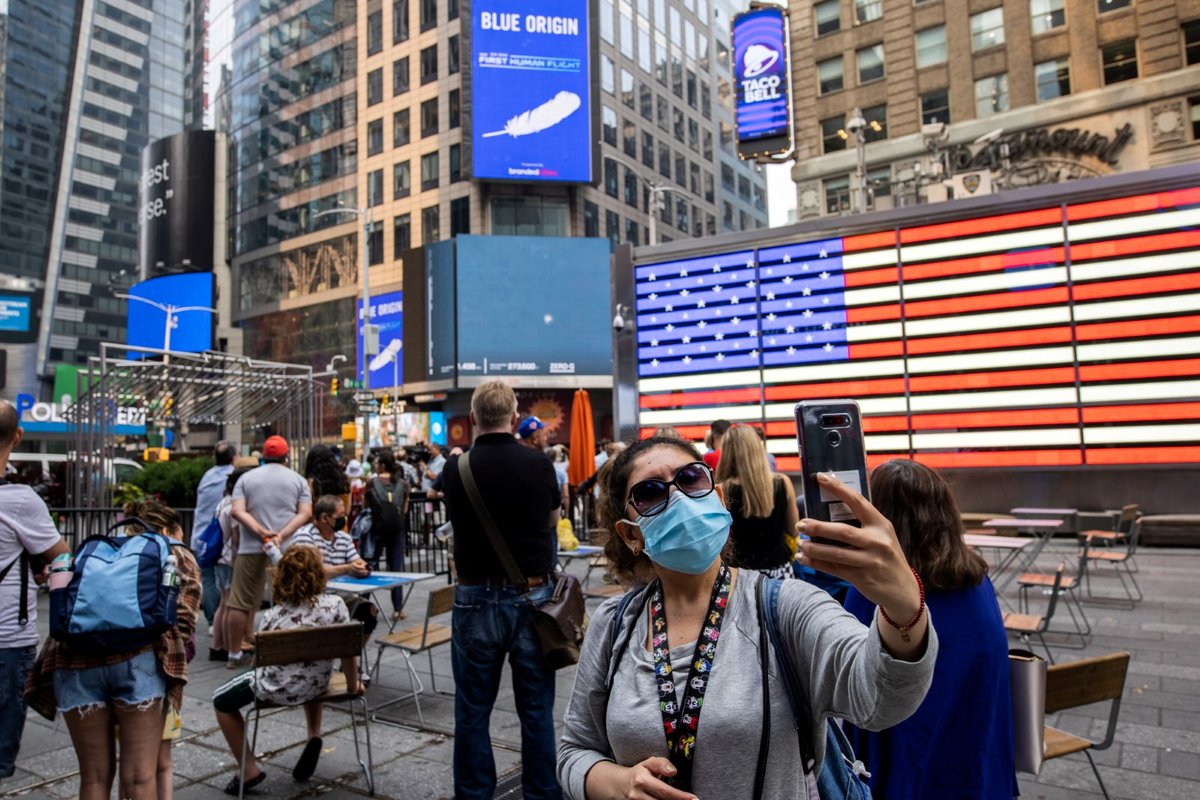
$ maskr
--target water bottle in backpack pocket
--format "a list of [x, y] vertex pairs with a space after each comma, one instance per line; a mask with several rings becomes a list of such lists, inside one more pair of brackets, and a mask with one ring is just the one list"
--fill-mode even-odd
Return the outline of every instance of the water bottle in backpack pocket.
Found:
[[[90, 537], [83, 542], [75, 556], [74, 573], [68, 586], [50, 591], [50, 633], [57, 640], [81, 649], [93, 649], [108, 653], [126, 652], [139, 649], [157, 640], [161, 634], [176, 624], [179, 583], [176, 558], [171, 549], [184, 546], [154, 531], [144, 521], [128, 518], [108, 528], [107, 534]], [[134, 524], [139, 525], [147, 532], [132, 536], [111, 536], [113, 530]]]

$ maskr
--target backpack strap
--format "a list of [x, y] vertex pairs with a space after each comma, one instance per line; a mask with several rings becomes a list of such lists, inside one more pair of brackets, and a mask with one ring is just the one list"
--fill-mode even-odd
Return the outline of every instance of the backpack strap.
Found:
[[[646, 587], [631, 590], [622, 595], [619, 599], [607, 632], [608, 651], [611, 655], [604, 685], [604, 707], [601, 716], [606, 717], [609, 697], [616, 672], [623, 657], [628, 648], [637, 620], [649, 597], [651, 584]], [[630, 621], [626, 623], [625, 618], [628, 614], [628, 609], [633, 605], [635, 600], [638, 611], [631, 615]], [[609, 758], [614, 756], [610, 747]]]
[[810, 723], [812, 711], [808, 695], [788, 656], [779, 625], [778, 603], [782, 581], [763, 577], [758, 588], [761, 598], [759, 606], [760, 626], [765, 629], [766, 636], [776, 653], [776, 662], [785, 687], [798, 736], [801, 755], [801, 764], [805, 775], [815, 770], [815, 751]]
[[0, 572], [0, 581], [4, 580], [13, 567], [19, 565], [20, 579], [20, 595], [18, 619], [18, 624], [23, 627], [27, 624], [29, 618], [28, 607], [29, 555], [23, 548], [21, 553]]

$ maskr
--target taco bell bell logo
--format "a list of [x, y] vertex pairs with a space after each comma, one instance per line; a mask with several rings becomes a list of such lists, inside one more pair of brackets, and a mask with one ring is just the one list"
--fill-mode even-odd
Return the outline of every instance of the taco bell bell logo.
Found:
[[757, 103], [781, 98], [780, 90], [782, 79], [780, 75], [763, 75], [779, 61], [780, 55], [778, 51], [761, 44], [756, 44], [748, 47], [743, 57], [743, 75], [742, 88], [745, 103]]

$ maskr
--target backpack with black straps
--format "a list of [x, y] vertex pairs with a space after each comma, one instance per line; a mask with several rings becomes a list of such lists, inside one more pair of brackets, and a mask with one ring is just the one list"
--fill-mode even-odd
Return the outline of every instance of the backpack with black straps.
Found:
[[369, 562], [377, 557], [383, 543], [390, 541], [393, 536], [401, 535], [405, 529], [405, 517], [408, 498], [407, 484], [401, 477], [393, 475], [391, 485], [386, 487], [378, 477], [371, 480], [367, 490], [369, 500], [364, 507], [364, 512], [370, 511], [370, 528], [362, 534], [359, 546], [361, 557]]

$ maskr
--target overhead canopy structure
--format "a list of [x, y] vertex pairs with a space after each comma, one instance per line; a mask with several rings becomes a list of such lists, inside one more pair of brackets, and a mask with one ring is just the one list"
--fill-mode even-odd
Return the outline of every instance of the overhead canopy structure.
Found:
[[76, 507], [108, 505], [114, 471], [111, 461], [117, 454], [118, 438], [135, 427], [150, 431], [173, 431], [177, 437], [197, 426], [221, 426], [225, 437], [251, 439], [279, 433], [290, 441], [292, 458], [297, 465], [320, 434], [318, 412], [322, 386], [314, 380], [311, 366], [262, 361], [215, 352], [181, 353], [107, 343], [101, 345], [101, 356], [90, 358], [88, 368], [79, 372], [75, 403], [63, 412], [74, 433], [77, 468], [68, 472]]

